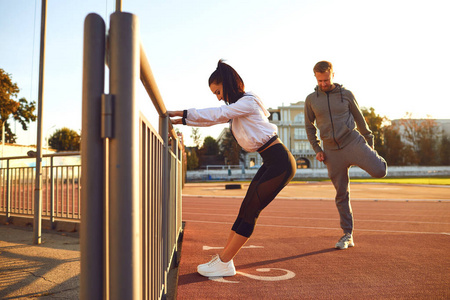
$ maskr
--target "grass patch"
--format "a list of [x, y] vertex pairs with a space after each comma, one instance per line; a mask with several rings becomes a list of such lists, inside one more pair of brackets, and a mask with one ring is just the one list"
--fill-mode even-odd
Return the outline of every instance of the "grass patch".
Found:
[[351, 182], [372, 183], [384, 183], [405, 184], [410, 184], [437, 185], [450, 185], [450, 178], [432, 177], [426, 178], [428, 177], [415, 177], [413, 178], [386, 178], [378, 179], [374, 178], [360, 179], [351, 179]]

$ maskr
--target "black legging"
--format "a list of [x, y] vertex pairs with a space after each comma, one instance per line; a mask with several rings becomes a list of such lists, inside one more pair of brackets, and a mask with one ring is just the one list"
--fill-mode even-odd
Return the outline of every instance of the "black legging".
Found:
[[250, 237], [253, 231], [260, 213], [290, 181], [294, 177], [296, 169], [295, 159], [286, 147], [280, 143], [272, 146], [261, 153], [263, 160], [263, 164], [257, 172], [250, 185], [241, 205], [239, 213], [235, 222], [231, 229], [237, 233], [246, 237]]

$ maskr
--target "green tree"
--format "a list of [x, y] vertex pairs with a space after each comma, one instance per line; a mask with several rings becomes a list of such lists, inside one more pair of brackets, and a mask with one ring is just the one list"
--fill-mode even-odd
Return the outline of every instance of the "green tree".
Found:
[[195, 152], [193, 157], [189, 158], [189, 159], [193, 160], [191, 162], [191, 168], [193, 169], [197, 169], [200, 165], [202, 156], [202, 152], [200, 150], [201, 142], [201, 138], [200, 129], [196, 127], [192, 127], [190, 136], [192, 139], [194, 143], [195, 147], [192, 147], [192, 152]]
[[402, 136], [405, 141], [405, 145], [404, 149], [405, 162], [404, 160], [405, 165], [418, 165], [419, 163], [418, 151], [419, 131], [419, 125], [416, 119], [413, 119], [411, 113], [407, 113], [405, 118], [399, 120], [399, 123], [403, 130]]
[[223, 158], [220, 154], [218, 142], [213, 138], [211, 136], [207, 136], [203, 141], [202, 148], [198, 149], [197, 153], [199, 161], [199, 165], [202, 166], [219, 164], [223, 164]]
[[5, 128], [5, 142], [14, 143], [16, 142], [16, 135], [12, 132], [8, 122], [8, 120], [11, 116], [22, 125], [22, 130], [27, 130], [29, 122], [37, 120], [34, 112], [36, 108], [34, 101], [29, 102], [24, 98], [16, 99], [20, 90], [17, 84], [12, 82], [11, 75], [7, 73], [2, 69], [0, 69], [0, 139], [2, 135], [2, 125], [4, 122]]
[[426, 119], [420, 120], [420, 124], [418, 132], [419, 139], [418, 142], [418, 149], [419, 165], [426, 165], [424, 166], [437, 165], [439, 162], [439, 158], [438, 149], [437, 124], [435, 120], [430, 118]]
[[209, 136], [207, 136], [204, 140], [201, 150], [204, 155], [218, 155], [219, 153], [219, 147], [218, 143], [213, 137]]
[[199, 149], [201, 145], [201, 136], [199, 130], [199, 128], [193, 127], [192, 130], [190, 137], [192, 138], [195, 145], [195, 147], [196, 145]]
[[369, 128], [374, 136], [374, 147], [378, 152], [381, 148], [382, 150], [383, 142], [383, 127], [386, 122], [387, 122], [387, 118], [385, 116], [383, 117], [378, 114], [375, 113], [375, 109], [372, 107], [368, 108], [370, 109], [365, 108], [361, 108], [361, 110], [369, 127]]
[[192, 148], [194, 147], [190, 148], [190, 151], [187, 150], [186, 153], [187, 166], [187, 170], [193, 170], [198, 169], [199, 163], [199, 157], [198, 159], [196, 148]]
[[438, 154], [436, 145], [438, 144], [437, 127], [436, 121], [430, 118], [426, 119], [413, 119], [411, 113], [407, 113], [406, 117], [400, 120], [400, 124], [404, 131], [403, 136], [405, 140], [405, 156], [407, 159], [406, 164], [413, 165], [433, 165], [437, 164], [437, 160]]
[[223, 156], [225, 158], [226, 164], [231, 165], [238, 165], [240, 161], [243, 161], [244, 153], [245, 153], [241, 146], [238, 144], [234, 138], [229, 130], [228, 130], [220, 146], [220, 152]]
[[80, 135], [75, 131], [65, 127], [55, 131], [55, 133], [49, 138], [48, 143], [51, 148], [60, 151], [80, 151]]
[[405, 164], [404, 153], [404, 149], [405, 147], [401, 139], [401, 136], [398, 128], [393, 125], [383, 127], [383, 144], [379, 152], [380, 155], [387, 161], [388, 165], [393, 165], [397, 166]]

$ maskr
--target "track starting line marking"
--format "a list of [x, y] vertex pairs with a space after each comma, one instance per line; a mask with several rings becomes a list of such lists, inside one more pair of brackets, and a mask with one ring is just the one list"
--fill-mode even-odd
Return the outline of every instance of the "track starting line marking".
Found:
[[[256, 280], [263, 281], [278, 281], [287, 280], [292, 278], [296, 276], [296, 274], [289, 270], [277, 268], [260, 268], [255, 270], [258, 272], [268, 273], [272, 271], [281, 271], [286, 274], [274, 276], [264, 276], [246, 273], [241, 271], [237, 271], [236, 273], [243, 276]], [[240, 281], [232, 280], [228, 280], [221, 276], [219, 277], [208, 277], [208, 279], [216, 282], [227, 283], [240, 283]], [[203, 248], [204, 251], [211, 250], [222, 249], [225, 247], [220, 247], [208, 246], [204, 245]], [[248, 245], [241, 248], [252, 249], [259, 249], [264, 248], [264, 246]]]
[[[285, 269], [275, 268], [259, 268], [261, 269], [256, 269], [257, 272], [270, 272], [273, 270], [286, 272], [285, 273], [284, 275], [274, 276], [263, 276], [245, 273], [246, 272], [237, 271], [236, 273], [243, 276], [256, 280], [263, 281], [277, 281], [288, 280], [295, 277], [297, 275], [293, 272]], [[224, 277], [207, 277], [211, 280], [216, 282], [227, 283], [240, 283], [239, 281], [231, 280], [224, 279]]]

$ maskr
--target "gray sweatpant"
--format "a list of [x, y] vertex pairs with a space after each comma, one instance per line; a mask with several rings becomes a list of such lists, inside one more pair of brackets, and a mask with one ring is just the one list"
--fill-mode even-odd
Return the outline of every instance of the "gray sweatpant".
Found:
[[336, 190], [335, 202], [340, 216], [340, 223], [341, 227], [345, 233], [353, 233], [353, 215], [349, 197], [349, 168], [352, 166], [357, 166], [364, 170], [373, 177], [378, 178], [386, 177], [387, 171], [387, 162], [380, 156], [366, 143], [364, 138], [360, 136], [344, 148], [337, 150], [324, 150], [325, 156], [325, 163], [327, 167], [329, 176]]

